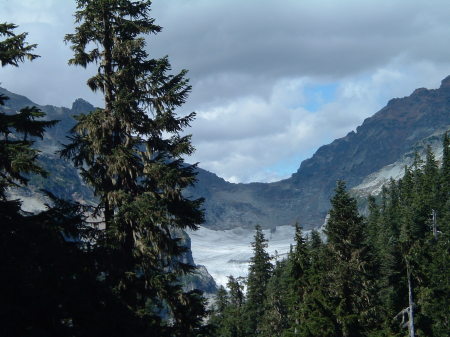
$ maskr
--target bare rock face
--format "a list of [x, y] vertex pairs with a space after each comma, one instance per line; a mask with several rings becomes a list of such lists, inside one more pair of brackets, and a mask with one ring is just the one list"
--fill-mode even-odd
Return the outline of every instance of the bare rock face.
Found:
[[182, 253], [178, 259], [181, 262], [195, 267], [192, 273], [183, 274], [180, 279], [180, 281], [185, 291], [191, 291], [197, 289], [202, 291], [208, 297], [213, 294], [217, 293], [217, 285], [215, 281], [208, 271], [205, 266], [195, 264], [192, 254], [191, 244], [191, 240], [188, 234], [184, 231], [180, 229], [176, 229], [172, 231], [172, 235], [180, 240], [179, 241], [178, 244], [186, 249], [186, 251]]

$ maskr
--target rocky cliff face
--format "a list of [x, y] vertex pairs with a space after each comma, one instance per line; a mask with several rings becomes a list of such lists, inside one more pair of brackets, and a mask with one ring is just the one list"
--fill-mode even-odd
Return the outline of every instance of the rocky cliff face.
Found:
[[393, 163], [383, 167], [381, 169], [366, 176], [360, 184], [352, 188], [352, 193], [359, 199], [367, 198], [370, 195], [376, 195], [380, 194], [383, 186], [389, 183], [390, 179], [398, 180], [404, 176], [405, 171], [405, 167], [409, 167], [413, 165], [416, 154], [425, 162], [426, 158], [427, 148], [430, 147], [435, 156], [435, 159], [441, 164], [443, 153], [442, 141], [446, 130], [440, 130], [414, 144], [412, 148]]
[[[321, 225], [329, 208], [329, 201], [337, 179], [344, 179], [350, 188], [361, 184], [366, 177], [397, 161], [420, 141], [434, 134], [450, 129], [450, 77], [446, 77], [439, 89], [431, 90], [422, 88], [416, 90], [408, 97], [392, 99], [383, 109], [364, 121], [362, 125], [345, 136], [319, 148], [313, 157], [302, 162], [298, 171], [288, 179], [273, 183], [232, 184], [207, 171], [198, 169], [198, 185], [185, 192], [191, 197], [205, 197], [206, 227], [213, 229], [228, 229], [237, 227], [252, 228], [257, 224], [267, 228], [282, 225], [291, 225], [297, 221], [307, 228], [317, 227]], [[55, 128], [49, 130], [46, 140], [38, 144], [44, 151], [43, 161], [48, 170], [55, 170], [59, 178], [52, 182], [38, 181], [32, 184], [41, 186], [50, 186], [50, 190], [63, 197], [82, 198], [88, 199], [93, 197], [87, 187], [82, 184], [76, 171], [68, 164], [59, 160], [52, 151], [65, 141], [65, 135], [75, 121], [69, 116], [82, 112], [86, 112], [94, 107], [83, 100], [76, 100], [71, 109], [48, 106], [39, 107], [47, 113], [49, 119], [60, 119], [61, 123]], [[6, 103], [6, 110], [13, 111], [27, 105], [35, 105], [23, 96], [15, 95], [0, 88], [0, 92], [12, 98]]]

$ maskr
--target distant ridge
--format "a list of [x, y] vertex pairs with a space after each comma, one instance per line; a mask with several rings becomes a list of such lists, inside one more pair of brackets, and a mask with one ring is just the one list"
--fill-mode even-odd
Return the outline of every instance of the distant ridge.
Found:
[[[357, 129], [327, 145], [320, 147], [312, 157], [302, 162], [298, 170], [289, 178], [278, 182], [267, 184], [258, 183], [250, 184], [232, 184], [221, 181], [211, 182], [211, 177], [208, 178], [208, 184], [203, 184], [203, 177], [200, 173], [199, 193], [209, 196], [206, 202], [207, 218], [207, 225], [213, 228], [229, 228], [239, 226], [250, 227], [258, 223], [264, 226], [271, 227], [277, 225], [293, 224], [297, 221], [307, 228], [321, 226], [329, 208], [329, 200], [338, 179], [344, 179], [351, 188], [361, 183], [365, 177], [396, 161], [415, 146], [415, 144], [437, 132], [443, 132], [450, 128], [450, 76], [442, 81], [440, 88], [431, 90], [423, 88], [417, 89], [408, 97], [391, 99], [386, 106], [371, 117], [366, 119]], [[215, 186], [207, 189], [208, 185]]]
[[[416, 89], [409, 97], [391, 99], [385, 107], [363, 122], [357, 129], [327, 145], [320, 147], [312, 157], [302, 162], [298, 170], [289, 178], [278, 182], [266, 183], [232, 184], [205, 170], [198, 168], [198, 183], [194, 187], [185, 192], [192, 197], [205, 197], [206, 227], [213, 229], [228, 229], [237, 227], [252, 228], [257, 224], [267, 228], [300, 222], [306, 229], [321, 226], [329, 208], [329, 200], [337, 180], [344, 179], [350, 188], [361, 184], [367, 176], [397, 161], [419, 142], [435, 134], [450, 129], [450, 76], [442, 81], [440, 88], [431, 90], [423, 88]], [[39, 107], [48, 114], [48, 118], [62, 120], [57, 128], [50, 129], [47, 138], [39, 145], [46, 149], [58, 147], [60, 143], [66, 143], [65, 135], [74, 124], [72, 115], [90, 111], [95, 107], [80, 98], [73, 103], [71, 110], [48, 105]], [[53, 170], [57, 169], [58, 181], [64, 181], [63, 186], [50, 186], [57, 192], [63, 193], [62, 197], [93, 198], [87, 187], [82, 184], [76, 171], [68, 164], [47, 151], [42, 158], [47, 168]], [[12, 98], [6, 102], [4, 110], [12, 112], [26, 105], [37, 105], [25, 97], [11, 93], [0, 87], [0, 92]], [[38, 185], [46, 182], [36, 181]]]

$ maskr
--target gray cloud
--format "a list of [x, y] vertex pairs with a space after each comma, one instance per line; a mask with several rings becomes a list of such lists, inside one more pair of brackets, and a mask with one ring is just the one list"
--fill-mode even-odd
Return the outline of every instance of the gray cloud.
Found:
[[[155, 57], [169, 54], [174, 70], [189, 69], [193, 91], [182, 111], [198, 111], [198, 117], [191, 130], [197, 151], [190, 161], [200, 161], [201, 166], [233, 181], [271, 180], [281, 178], [296, 170], [301, 160], [312, 153], [317, 147], [348, 132], [380, 108], [392, 97], [408, 95], [415, 87], [436, 87], [441, 79], [450, 73], [450, 45], [445, 42], [450, 34], [450, 2], [442, 0], [313, 1], [277, 0], [154, 0], [153, 11], [157, 23], [164, 27], [163, 32], [148, 39], [148, 51]], [[19, 67], [0, 69], [0, 82], [8, 89], [27, 96], [41, 104], [68, 105], [77, 97], [82, 97], [98, 105], [102, 104], [101, 96], [91, 93], [84, 83], [96, 67], [85, 69], [66, 66], [72, 52], [62, 41], [64, 35], [73, 31], [74, 2], [55, 0], [5, 0], [0, 3], [0, 21], [11, 21], [20, 25], [20, 31], [30, 31], [29, 41], [40, 45], [37, 51], [43, 58]], [[315, 95], [314, 89], [331, 83], [337, 88], [331, 98], [326, 98], [312, 111], [308, 110], [308, 95]]]
[[[447, 24], [447, 15], [450, 11], [450, 3], [443, 1], [432, 1], [434, 5], [423, 1], [235, 1], [167, 1], [155, 2], [154, 12], [164, 29], [160, 37], [153, 42], [154, 49], [169, 53], [177, 66], [189, 64], [194, 79], [206, 77], [219, 73], [239, 73], [257, 75], [264, 74], [269, 77], [298, 76], [312, 76], [339, 77], [384, 64], [394, 57], [406, 53], [412, 58], [440, 59], [443, 51], [449, 57], [450, 48], [442, 44], [433, 43], [450, 30]], [[432, 48], [428, 50], [419, 47], [425, 43]]]

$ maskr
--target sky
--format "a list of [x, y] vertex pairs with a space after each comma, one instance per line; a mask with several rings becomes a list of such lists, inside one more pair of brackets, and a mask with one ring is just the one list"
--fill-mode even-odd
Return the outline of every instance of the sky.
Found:
[[[438, 88], [441, 80], [450, 74], [450, 2], [445, 0], [184, 0], [154, 0], [152, 14], [163, 30], [158, 35], [149, 37], [147, 48], [152, 57], [169, 56], [174, 73], [187, 68], [192, 90], [187, 103], [179, 110], [180, 114], [196, 111], [197, 117], [189, 130], [197, 152], [187, 159], [231, 182], [276, 181], [288, 177], [298, 169], [302, 160], [309, 158], [319, 147], [347, 134], [380, 109], [392, 98], [408, 96], [418, 87]], [[101, 95], [90, 92], [85, 82], [96, 70], [95, 65], [86, 69], [66, 65], [72, 54], [70, 47], [63, 42], [64, 35], [74, 31], [73, 14], [76, 4], [70, 0], [0, 0], [0, 22], [13, 22], [19, 25], [17, 32], [29, 32], [28, 41], [39, 44], [36, 53], [42, 57], [17, 68], [7, 67], [0, 69], [0, 85], [13, 92], [27, 96], [36, 103], [70, 107], [75, 98], [83, 98], [97, 106], [103, 105]]]

